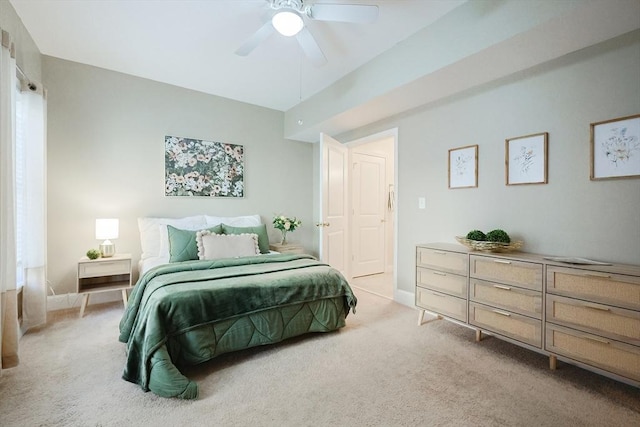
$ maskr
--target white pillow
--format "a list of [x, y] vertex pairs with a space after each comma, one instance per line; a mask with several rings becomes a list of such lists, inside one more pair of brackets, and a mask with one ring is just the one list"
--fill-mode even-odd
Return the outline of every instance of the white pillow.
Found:
[[[187, 227], [194, 227], [189, 229], [195, 230], [208, 227], [204, 215], [197, 215], [195, 216], [180, 218], [158, 218], [148, 217], [138, 218], [138, 223], [142, 252], [141, 259], [156, 257], [160, 256], [161, 246], [160, 224], [165, 225], [165, 234], [167, 224], [183, 229], [187, 229]], [[167, 257], [168, 255], [168, 237], [164, 236], [167, 240]]]
[[228, 235], [211, 233], [208, 229], [196, 232], [196, 240], [198, 248], [198, 255], [200, 260], [212, 260], [222, 258], [231, 258], [251, 256], [260, 254], [257, 234], [250, 234]]
[[206, 215], [207, 228], [209, 228], [217, 225], [223, 223], [230, 226], [239, 227], [257, 226], [263, 224], [259, 215], [238, 216], [234, 217], [224, 217], [210, 216]]

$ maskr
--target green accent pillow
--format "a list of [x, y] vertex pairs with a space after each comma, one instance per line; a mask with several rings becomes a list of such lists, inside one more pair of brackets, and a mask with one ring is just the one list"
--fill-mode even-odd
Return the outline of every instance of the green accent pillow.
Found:
[[[170, 263], [199, 259], [198, 254], [198, 249], [196, 239], [196, 234], [198, 230], [184, 230], [176, 228], [170, 225], [167, 225], [168, 240], [169, 242]], [[222, 225], [218, 225], [206, 229], [213, 233], [222, 234]]]
[[261, 254], [266, 254], [270, 252], [269, 247], [269, 239], [265, 223], [258, 226], [237, 227], [221, 224], [222, 228], [222, 232], [225, 234], [241, 234], [246, 233], [250, 234], [253, 233], [257, 234], [258, 238], [258, 243]]

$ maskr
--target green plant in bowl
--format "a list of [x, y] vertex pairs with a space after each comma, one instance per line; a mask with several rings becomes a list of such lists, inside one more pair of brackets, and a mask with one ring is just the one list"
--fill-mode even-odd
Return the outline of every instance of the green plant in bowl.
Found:
[[511, 242], [511, 240], [509, 236], [504, 230], [500, 229], [496, 229], [491, 231], [486, 234], [486, 240], [492, 242], [507, 243], [507, 244]]
[[479, 230], [471, 230], [466, 236], [467, 239], [477, 241], [486, 241], [487, 237], [484, 232], [483, 232]]
[[86, 255], [89, 259], [94, 260], [100, 257], [101, 255], [100, 251], [96, 249], [89, 249], [86, 253]]

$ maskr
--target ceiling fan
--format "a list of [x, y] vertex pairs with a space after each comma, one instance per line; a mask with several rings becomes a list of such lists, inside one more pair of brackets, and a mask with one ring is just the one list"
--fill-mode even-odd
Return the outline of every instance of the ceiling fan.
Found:
[[237, 49], [235, 53], [241, 56], [246, 56], [271, 35], [276, 32], [289, 37], [295, 36], [301, 48], [305, 54], [314, 65], [320, 66], [326, 63], [327, 59], [313, 36], [305, 24], [305, 19], [324, 21], [355, 23], [370, 23], [376, 21], [378, 14], [378, 5], [330, 4], [315, 4], [305, 5], [303, 0], [267, 0], [272, 11], [269, 18], [262, 27], [257, 30], [248, 40]]

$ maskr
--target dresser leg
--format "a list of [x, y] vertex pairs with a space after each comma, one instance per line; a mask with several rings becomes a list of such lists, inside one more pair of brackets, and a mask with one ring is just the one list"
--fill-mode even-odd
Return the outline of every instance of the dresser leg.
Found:
[[430, 319], [425, 322], [424, 319], [425, 310], [421, 310], [420, 308], [418, 315], [418, 326], [420, 326], [425, 323], [431, 322], [435, 320], [440, 320], [444, 318], [440, 315], [436, 315], [433, 319]]
[[549, 355], [549, 366], [550, 370], [556, 370], [557, 366], [557, 357], [554, 355]]
[[480, 342], [482, 339], [482, 331], [480, 329], [476, 329], [475, 334], [475, 340], [476, 342]]

